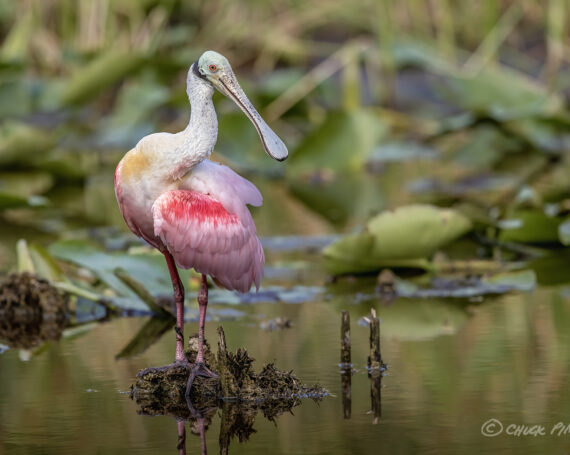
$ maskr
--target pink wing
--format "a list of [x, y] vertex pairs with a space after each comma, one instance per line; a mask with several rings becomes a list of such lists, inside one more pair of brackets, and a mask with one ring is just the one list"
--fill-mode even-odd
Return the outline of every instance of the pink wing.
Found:
[[[224, 202], [201, 192], [189, 190], [177, 190], [163, 193], [152, 206], [155, 235], [161, 238], [179, 266], [186, 268], [194, 268], [197, 272], [210, 275], [220, 284], [229, 289], [247, 292], [253, 283], [258, 287], [263, 274], [264, 254], [249, 212], [237, 187], [232, 200], [228, 190]], [[226, 209], [227, 199], [234, 201], [230, 205], [235, 211]], [[237, 177], [250, 185], [259, 194], [254, 186], [231, 171]]]
[[208, 160], [204, 160], [192, 170], [181, 186], [182, 189], [186, 189], [209, 195], [221, 203], [228, 212], [237, 215], [246, 226], [252, 225], [255, 233], [255, 228], [249, 211], [246, 205], [261, 206], [263, 200], [261, 195], [257, 188], [252, 183], [240, 176], [228, 167]]

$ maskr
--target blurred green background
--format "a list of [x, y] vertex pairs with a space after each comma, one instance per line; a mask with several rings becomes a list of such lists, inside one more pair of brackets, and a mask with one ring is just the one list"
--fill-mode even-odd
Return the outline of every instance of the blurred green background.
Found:
[[478, 222], [491, 215], [493, 226], [522, 209], [539, 224], [541, 233], [509, 229], [508, 240], [545, 243], [568, 243], [568, 223], [558, 231], [569, 210], [570, 189], [568, 91], [568, 6], [565, 0], [542, 2], [373, 1], [369, 2], [210, 1], [206, 2], [104, 0], [98, 1], [32, 1], [4, 2], [0, 9], [0, 119], [0, 214], [2, 218], [0, 271], [14, 266], [13, 241], [21, 236], [51, 239], [76, 227], [113, 225], [125, 229], [113, 201], [112, 172], [118, 161], [144, 135], [158, 131], [176, 132], [184, 128], [189, 117], [184, 78], [189, 66], [208, 48], [226, 54], [251, 100], [290, 147], [291, 157], [284, 166], [264, 156], [254, 129], [230, 101], [216, 94], [220, 131], [215, 157], [257, 182], [265, 196], [265, 206], [255, 214], [261, 235], [348, 232], [381, 210], [419, 201], [445, 206], [464, 204], [477, 211]]

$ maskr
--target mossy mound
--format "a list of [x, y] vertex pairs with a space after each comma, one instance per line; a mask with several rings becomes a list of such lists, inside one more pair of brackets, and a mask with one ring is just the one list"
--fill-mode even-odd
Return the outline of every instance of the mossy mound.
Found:
[[29, 273], [11, 273], [0, 282], [0, 338], [8, 343], [11, 347], [28, 349], [37, 346], [47, 340], [56, 340], [60, 338], [61, 334], [67, 323], [68, 301], [67, 296], [61, 293], [47, 281]]
[[[255, 373], [253, 366], [254, 360], [242, 349], [238, 349], [235, 353], [227, 350], [224, 332], [221, 326], [218, 330], [219, 337], [217, 356], [212, 355], [209, 346], [205, 346], [205, 364], [220, 377], [214, 379], [198, 377], [194, 380], [188, 403], [185, 396], [186, 386], [190, 368], [179, 363], [157, 368], [148, 368], [138, 373], [136, 383], [131, 386], [131, 396], [140, 406], [140, 413], [155, 415], [168, 414], [180, 418], [191, 418], [189, 406], [198, 409], [217, 407], [222, 403], [232, 402], [239, 403], [242, 415], [248, 408], [255, 414], [259, 409], [270, 419], [300, 403], [300, 399], [306, 397], [318, 399], [328, 395], [328, 391], [317, 385], [310, 387], [304, 385], [293, 373], [279, 370], [272, 364], [264, 365], [259, 373]], [[190, 348], [186, 355], [191, 363], [195, 359], [197, 348], [197, 337], [192, 337], [189, 344]]]
[[[131, 386], [131, 396], [140, 406], [140, 413], [147, 415], [158, 415], [169, 414], [180, 418], [187, 419], [191, 417], [185, 394], [188, 379], [190, 372], [190, 366], [177, 363], [159, 367], [152, 367], [141, 370], [137, 375], [136, 383]], [[217, 406], [217, 402], [220, 395], [220, 379], [197, 377], [194, 381], [190, 398], [191, 402], [196, 404], [197, 408], [204, 409], [210, 406]], [[186, 352], [186, 356], [191, 364], [195, 359], [197, 352], [197, 335], [190, 337], [189, 348]], [[216, 368], [211, 367], [216, 364], [216, 359], [212, 354], [208, 343], [206, 342], [204, 348], [204, 356], [206, 365], [212, 370], [217, 372]]]

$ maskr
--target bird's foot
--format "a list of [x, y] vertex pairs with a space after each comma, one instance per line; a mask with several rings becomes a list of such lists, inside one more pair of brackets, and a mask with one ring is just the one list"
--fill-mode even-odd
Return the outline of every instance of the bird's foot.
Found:
[[175, 359], [173, 363], [171, 364], [172, 366], [179, 365], [187, 367], [189, 369], [193, 366], [185, 356], [183, 359]]
[[218, 378], [219, 376], [213, 372], [206, 366], [204, 362], [195, 362], [191, 367], [190, 374], [188, 379], [186, 391], [185, 393], [187, 398], [189, 396], [194, 380], [198, 376], [213, 378]]

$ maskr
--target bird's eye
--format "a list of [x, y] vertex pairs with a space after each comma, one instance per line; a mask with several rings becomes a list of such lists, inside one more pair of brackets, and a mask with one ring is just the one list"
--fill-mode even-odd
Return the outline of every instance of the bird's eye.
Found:
[[217, 66], [215, 64], [211, 64], [209, 65], [209, 69], [211, 72], [215, 72], [217, 70]]

